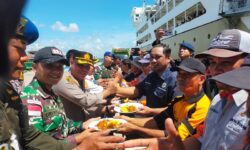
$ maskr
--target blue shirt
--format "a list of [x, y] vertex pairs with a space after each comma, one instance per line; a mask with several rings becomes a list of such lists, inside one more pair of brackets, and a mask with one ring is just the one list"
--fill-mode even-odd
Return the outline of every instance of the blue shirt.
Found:
[[176, 72], [172, 72], [169, 67], [161, 74], [163, 75], [160, 76], [155, 72], [150, 73], [143, 81], [139, 83], [136, 87], [138, 89], [140, 96], [145, 95], [146, 97], [146, 102], [148, 107], [155, 108], [159, 108], [167, 106], [167, 105], [174, 97], [178, 95], [177, 93], [176, 86], [177, 88]]
[[248, 93], [244, 90], [240, 90], [232, 95], [234, 99], [230, 102], [226, 99], [221, 97], [219, 94], [213, 99], [212, 104], [207, 115], [205, 123], [204, 133], [199, 140], [202, 145], [201, 150], [216, 150], [218, 149], [223, 150], [227, 149], [228, 150], [235, 150], [240, 149], [244, 144], [244, 138], [247, 131], [249, 127], [249, 120], [246, 114], [246, 102], [248, 97]]

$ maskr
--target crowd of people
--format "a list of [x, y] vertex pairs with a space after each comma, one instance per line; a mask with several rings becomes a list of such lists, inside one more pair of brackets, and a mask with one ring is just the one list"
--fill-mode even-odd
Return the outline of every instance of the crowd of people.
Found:
[[[171, 58], [171, 49], [160, 41], [163, 32], [159, 28], [159, 33], [150, 51], [139, 51], [139, 56], [122, 59], [108, 51], [103, 54], [103, 64], [97, 65], [98, 60], [90, 52], [76, 49], [68, 50], [66, 56], [56, 47], [45, 47], [38, 50], [34, 57], [32, 68], [34, 72], [34, 77], [28, 85], [23, 86], [20, 80], [24, 70], [24, 63], [29, 59], [26, 54], [26, 46], [36, 41], [39, 37], [39, 33], [32, 21], [20, 14], [25, 1], [9, 1], [4, 3], [9, 7], [14, 3], [18, 6], [14, 9], [5, 9], [0, 6], [0, 16], [8, 14], [8, 19], [3, 19], [0, 25], [1, 70], [0, 95], [0, 149], [80, 149], [121, 149], [137, 147], [144, 147], [144, 149], [175, 149], [179, 150], [188, 149], [250, 149], [250, 131], [249, 127], [250, 107], [250, 81], [249, 74], [250, 33], [236, 29], [229, 29], [221, 31], [211, 42], [207, 50], [195, 55], [195, 48], [187, 40], [179, 44], [179, 59], [175, 60]], [[118, 136], [109, 130], [97, 131], [89, 128], [90, 122], [103, 118], [112, 117], [126, 120], [127, 123], [122, 124], [114, 131], [128, 137]], [[127, 98], [141, 103], [145, 105], [132, 116], [119, 115], [115, 113], [113, 101]], [[65, 66], [69, 67], [65, 71]]]

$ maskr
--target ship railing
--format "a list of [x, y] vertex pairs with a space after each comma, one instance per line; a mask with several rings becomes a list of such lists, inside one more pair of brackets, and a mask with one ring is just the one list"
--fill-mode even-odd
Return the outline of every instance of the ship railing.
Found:
[[248, 12], [250, 12], [250, 0], [221, 0], [220, 9], [220, 14], [223, 15], [227, 15], [238, 14]]
[[149, 19], [150, 19], [152, 24], [156, 23], [156, 22], [162, 18], [162, 17], [166, 15], [167, 11], [167, 3], [164, 3], [164, 4], [157, 7], [157, 9], [160, 11], [158, 11], [153, 15], [148, 18]]

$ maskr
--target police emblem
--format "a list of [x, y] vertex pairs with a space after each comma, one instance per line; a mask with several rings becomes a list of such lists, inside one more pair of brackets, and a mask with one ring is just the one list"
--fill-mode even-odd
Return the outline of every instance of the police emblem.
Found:
[[89, 53], [85, 53], [87, 54], [84, 54], [83, 59], [88, 60], [90, 60], [91, 57]]

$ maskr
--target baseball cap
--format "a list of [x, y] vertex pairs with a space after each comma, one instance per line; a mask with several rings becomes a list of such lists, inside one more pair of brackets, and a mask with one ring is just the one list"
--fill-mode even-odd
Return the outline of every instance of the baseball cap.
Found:
[[230, 86], [242, 89], [250, 90], [250, 80], [249, 76], [250, 72], [250, 68], [249, 66], [246, 66], [239, 68], [216, 76], [212, 77], [213, 80], [217, 81]]
[[186, 58], [188, 59], [184, 59], [179, 66], [176, 67], [178, 68], [191, 73], [198, 73], [205, 74], [206, 68], [204, 64], [199, 60], [194, 58]]
[[93, 55], [91, 53], [84, 51], [77, 51], [79, 50], [75, 51], [73, 54], [73, 57], [76, 59], [78, 64], [86, 64], [93, 65], [94, 61], [93, 63]]
[[20, 21], [18, 25], [16, 30], [16, 34], [15, 37], [25, 40], [28, 43], [26, 44], [30, 44], [37, 40], [39, 36], [38, 30], [34, 23], [31, 22], [31, 20], [23, 16], [20, 19]]
[[215, 37], [209, 46], [208, 50], [196, 55], [195, 57], [203, 57], [208, 55], [225, 58], [232, 57], [243, 54], [244, 53], [250, 53], [250, 44], [249, 40], [250, 38], [250, 34], [244, 31], [243, 31], [236, 29], [231, 29], [229, 30], [224, 30]]
[[62, 51], [55, 47], [45, 47], [37, 51], [34, 57], [34, 62], [36, 63], [40, 62], [44, 63], [49, 64], [57, 62], [59, 62], [59, 61], [66, 65], [67, 63], [67, 61], [64, 56]]
[[131, 60], [131, 64], [135, 65], [137, 68], [140, 68], [141, 66], [139, 62], [140, 58], [141, 57], [135, 57], [134, 57], [132, 62]]
[[71, 54], [72, 56], [74, 52], [78, 52], [77, 51], [76, 49], [71, 49], [67, 51], [66, 55], [66, 59], [69, 61]]
[[193, 45], [190, 44], [190, 43], [183, 41], [184, 42], [180, 43], [180, 47], [184, 47], [188, 49], [189, 51], [194, 52], [195, 50], [193, 46]]
[[104, 58], [106, 56], [114, 57], [112, 53], [108, 51], [107, 50], [104, 54]]
[[150, 54], [146, 54], [143, 58], [138, 61], [139, 63], [144, 64], [150, 63]]

